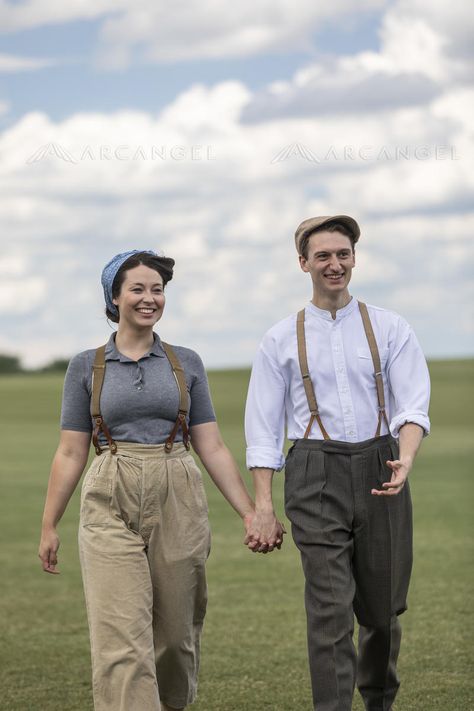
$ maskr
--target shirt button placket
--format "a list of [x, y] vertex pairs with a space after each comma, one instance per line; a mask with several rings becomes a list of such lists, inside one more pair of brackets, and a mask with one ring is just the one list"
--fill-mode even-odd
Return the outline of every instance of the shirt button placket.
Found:
[[338, 393], [341, 405], [342, 411], [345, 435], [348, 441], [357, 441], [357, 430], [353, 405], [349, 385], [344, 355], [341, 326], [341, 323], [334, 323], [331, 333], [331, 344], [333, 360], [335, 370]]

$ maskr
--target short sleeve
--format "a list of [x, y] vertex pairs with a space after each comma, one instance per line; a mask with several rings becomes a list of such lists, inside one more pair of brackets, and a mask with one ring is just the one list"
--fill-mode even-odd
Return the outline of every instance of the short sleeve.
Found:
[[71, 359], [66, 373], [63, 391], [60, 426], [62, 430], [70, 430], [86, 432], [92, 432], [92, 424], [90, 410], [90, 393], [87, 386], [88, 376], [88, 361], [85, 353], [81, 353]]
[[191, 401], [189, 417], [189, 426], [192, 426], [216, 421], [216, 418], [210, 394], [208, 381], [205, 369], [202, 360], [198, 354], [193, 351], [191, 356], [193, 375], [190, 391], [190, 397]]

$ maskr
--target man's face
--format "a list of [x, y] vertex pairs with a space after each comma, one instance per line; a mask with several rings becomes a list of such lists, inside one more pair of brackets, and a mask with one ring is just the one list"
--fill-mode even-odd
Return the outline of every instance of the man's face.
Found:
[[301, 269], [305, 272], [310, 273], [314, 287], [319, 293], [330, 296], [345, 290], [350, 282], [352, 271], [355, 265], [355, 257], [350, 239], [338, 232], [321, 231], [311, 235], [308, 242], [307, 257], [299, 256]]

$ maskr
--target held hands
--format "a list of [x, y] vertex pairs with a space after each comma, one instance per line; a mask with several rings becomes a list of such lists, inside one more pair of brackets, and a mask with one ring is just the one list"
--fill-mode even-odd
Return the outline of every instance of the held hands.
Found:
[[43, 530], [40, 543], [38, 555], [42, 563], [43, 571], [52, 574], [56, 575], [60, 574], [58, 570], [56, 570], [57, 560], [57, 554], [60, 544], [59, 538], [55, 529], [48, 529], [47, 531]]
[[280, 549], [283, 542], [283, 537], [286, 531], [282, 523], [277, 520], [273, 509], [264, 511], [253, 511], [244, 517], [244, 525], [247, 532], [243, 543], [253, 552], [266, 553], [274, 550], [274, 548]]
[[388, 467], [392, 470], [392, 474], [390, 482], [386, 482], [382, 484], [383, 490], [373, 489], [371, 490], [371, 494], [377, 496], [394, 496], [399, 494], [403, 488], [412, 465], [411, 460], [395, 460], [393, 461], [387, 460], [386, 463]]

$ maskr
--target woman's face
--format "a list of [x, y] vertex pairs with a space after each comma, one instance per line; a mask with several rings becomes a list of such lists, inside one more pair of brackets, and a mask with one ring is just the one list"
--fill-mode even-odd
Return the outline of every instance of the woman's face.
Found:
[[118, 307], [121, 325], [127, 324], [135, 328], [152, 326], [161, 318], [164, 308], [165, 302], [164, 287], [161, 275], [155, 270], [143, 265], [140, 265], [126, 271], [119, 296], [113, 299], [113, 303]]

